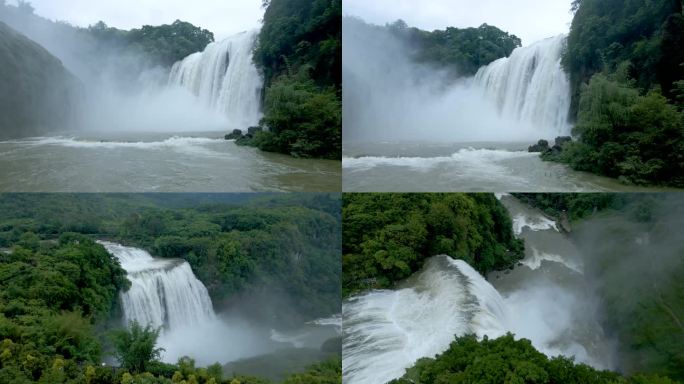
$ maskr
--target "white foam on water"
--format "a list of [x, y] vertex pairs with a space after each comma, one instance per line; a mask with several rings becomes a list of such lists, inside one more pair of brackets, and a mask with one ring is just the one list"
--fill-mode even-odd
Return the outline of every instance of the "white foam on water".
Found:
[[411, 287], [392, 291], [388, 290], [374, 291], [347, 300], [343, 305], [343, 381], [348, 384], [384, 383], [399, 377], [420, 358], [432, 357], [447, 350], [454, 337], [472, 334], [482, 337], [497, 338], [510, 331], [518, 338], [528, 338], [536, 348], [549, 356], [574, 356], [578, 361], [602, 368], [603, 364], [590, 354], [580, 341], [587, 337], [577, 326], [577, 315], [581, 318], [592, 309], [573, 292], [569, 292], [553, 281], [540, 279], [503, 297], [489, 282], [465, 262], [445, 256], [438, 256], [427, 261], [425, 267], [406, 282]]
[[362, 296], [351, 299], [343, 304], [344, 327], [343, 356], [343, 374], [345, 383], [357, 384], [383, 383], [398, 377], [419, 358], [434, 355], [444, 351], [454, 339], [454, 335], [463, 335], [467, 333], [503, 335], [506, 315], [502, 299], [494, 289], [469, 266], [461, 260], [454, 260], [445, 256], [432, 259], [417, 276], [416, 288], [408, 288], [395, 291], [374, 291]]
[[296, 348], [303, 348], [305, 345], [305, 341], [309, 334], [310, 333], [305, 332], [293, 334], [287, 334], [271, 328], [271, 340], [281, 343], [286, 343], [291, 345]]
[[224, 157], [233, 158], [228, 153], [213, 149], [218, 145], [226, 145], [225, 140], [212, 138], [200, 137], [195, 137], [173, 136], [163, 140], [153, 141], [100, 141], [80, 139], [73, 137], [68, 137], [56, 136], [54, 137], [38, 137], [2, 142], [0, 144], [4, 143], [16, 145], [22, 148], [35, 148], [43, 146], [50, 146], [81, 150], [121, 150], [125, 149], [145, 151], [165, 151], [170, 150], [190, 155], [204, 157]]
[[569, 260], [559, 255], [550, 253], [542, 252], [531, 246], [532, 251], [532, 255], [527, 257], [521, 261], [522, 264], [533, 270], [539, 269], [544, 261], [554, 262], [561, 264], [570, 269], [578, 273], [583, 274], [583, 265], [580, 263], [575, 261]]
[[486, 169], [491, 172], [506, 172], [506, 168], [503, 164], [508, 160], [517, 158], [534, 157], [538, 156], [538, 154], [520, 151], [515, 151], [467, 148], [458, 151], [449, 156], [425, 157], [386, 157], [382, 156], [348, 157], [343, 157], [342, 162], [343, 168], [354, 170], [366, 170], [382, 166], [409, 167], [418, 170], [423, 170], [428, 171], [436, 167], [443, 165], [455, 164], [464, 169]]
[[329, 317], [316, 319], [306, 323], [309, 324], [323, 326], [331, 326], [335, 327], [336, 331], [341, 334], [342, 326], [342, 312]]
[[175, 136], [159, 141], [107, 141], [103, 140], [99, 141], [78, 139], [74, 137], [68, 137], [57, 136], [53, 137], [37, 137], [4, 142], [7, 143], [30, 146], [44, 146], [49, 145], [76, 148], [111, 149], [123, 148], [146, 149], [144, 150], [155, 149], [166, 149], [174, 147], [181, 147], [191, 145], [203, 145], [224, 142], [224, 140], [211, 138]]
[[517, 213], [513, 218], [513, 230], [516, 235], [520, 236], [525, 228], [532, 231], [540, 231], [552, 229], [556, 231], [559, 231], [558, 227], [556, 222], [542, 215], [538, 215], [533, 217], [522, 213]]

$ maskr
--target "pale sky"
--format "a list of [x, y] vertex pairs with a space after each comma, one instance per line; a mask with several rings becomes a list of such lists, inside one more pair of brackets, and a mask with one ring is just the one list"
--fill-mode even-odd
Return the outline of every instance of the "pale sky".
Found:
[[528, 45], [538, 40], [564, 33], [568, 33], [572, 15], [570, 11], [571, 0], [409, 0], [343, 0], [343, 14], [360, 17], [367, 22], [380, 25], [402, 19], [410, 26], [428, 30], [443, 29], [448, 26], [459, 27], [476, 27], [484, 23], [495, 26], [522, 39], [524, 45]]
[[[35, 13], [48, 19], [65, 21], [78, 26], [87, 26], [102, 20], [108, 25], [122, 29], [138, 28], [146, 24], [153, 25], [168, 24], [178, 19], [182, 20], [212, 31], [218, 40], [243, 31], [259, 27], [264, 11], [261, 7], [261, 0], [29, 0], [35, 9]], [[8, 4], [16, 4], [16, 0], [8, 0]]]

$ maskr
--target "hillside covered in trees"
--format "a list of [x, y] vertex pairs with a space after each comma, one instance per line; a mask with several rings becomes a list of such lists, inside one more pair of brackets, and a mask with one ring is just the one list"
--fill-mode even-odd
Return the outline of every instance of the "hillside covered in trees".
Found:
[[62, 64], [59, 60], [42, 47], [0, 21], [0, 91], [0, 139], [34, 136], [53, 130], [64, 129], [74, 124], [76, 103], [78, 103], [80, 83]]
[[561, 357], [549, 358], [534, 348], [528, 339], [515, 340], [514, 335], [510, 334], [491, 340], [486, 337], [480, 341], [473, 335], [457, 337], [448, 350], [433, 358], [425, 358], [418, 361], [402, 378], [391, 381], [390, 384], [407, 384], [412, 383], [431, 384], [444, 383], [457, 384], [474, 383], [493, 384], [497, 383], [576, 384], [676, 384], [674, 380], [656, 375], [638, 375], [626, 378], [614, 372], [597, 370], [585, 364], [576, 364], [572, 359]]
[[51, 132], [71, 131], [79, 127], [82, 115], [86, 113], [87, 88], [109, 76], [115, 77], [117, 86], [123, 89], [139, 82], [141, 74], [146, 70], [159, 67], [170, 68], [173, 63], [195, 52], [203, 50], [215, 38], [211, 32], [178, 20], [169, 25], [153, 26], [148, 25], [127, 31], [109, 27], [102, 21], [86, 28], [73, 26], [65, 22], [48, 20], [35, 14], [32, 6], [26, 1], [19, 1], [18, 5], [11, 5], [2, 0], [0, 4], [0, 68], [0, 139], [17, 138], [46, 135]]
[[579, 141], [564, 144], [563, 153], [544, 156], [545, 159], [567, 163], [574, 169], [618, 178], [630, 183], [671, 185], [680, 187], [684, 185], [684, 112], [684, 11], [680, 0], [631, 0], [575, 0], [572, 5], [575, 13], [562, 62], [570, 77], [573, 93], [572, 115], [576, 117], [576, 125], [573, 132]]
[[254, 55], [254, 62], [264, 75], [265, 87], [263, 108], [264, 116], [260, 124], [264, 129], [247, 143], [263, 150], [290, 154], [299, 157], [341, 159], [341, 69], [342, 51], [341, 30], [342, 0], [264, 0], [265, 12], [263, 22]]
[[510, 56], [513, 50], [521, 46], [521, 40], [516, 36], [503, 31], [496, 27], [484, 24], [476, 28], [461, 28], [449, 27], [443, 30], [426, 31], [413, 27], [409, 27], [402, 19], [386, 26], [389, 30], [404, 41], [415, 51], [411, 55], [418, 62], [434, 66], [440, 69], [446, 69], [455, 77], [465, 77], [475, 75], [480, 67], [485, 66], [498, 59]]
[[[182, 21], [177, 20], [171, 24], [155, 26], [145, 25], [140, 28], [128, 30], [123, 30], [108, 26], [104, 20], [87, 27], [77, 27], [62, 21], [52, 21], [36, 15], [29, 1], [20, 1], [17, 6], [9, 5], [4, 1], [0, 1], [0, 21], [3, 21], [18, 30], [22, 30], [48, 40], [62, 41], [65, 45], [64, 49], [73, 51], [71, 55], [85, 57], [100, 54], [109, 54], [115, 52], [122, 56], [135, 56], [142, 59], [148, 66], [158, 65], [169, 67], [176, 62], [193, 53], [202, 51], [210, 43], [214, 41], [214, 36], [212, 32]], [[68, 46], [75, 42], [79, 43], [74, 46]]]
[[[154, 352], [141, 359], [146, 344], [153, 347], [156, 336], [150, 328], [110, 335], [111, 324], [119, 322], [118, 292], [128, 287], [125, 271], [96, 239], [111, 239], [149, 249], [156, 257], [179, 257], [188, 261], [197, 275], [206, 285], [217, 308], [240, 304], [231, 302], [230, 297], [250, 298], [271, 290], [283, 300], [283, 307], [292, 306], [294, 314], [306, 319], [338, 313], [340, 309], [339, 200], [333, 195], [281, 196], [211, 195], [1, 195], [0, 203], [0, 381], [18, 383], [42, 382], [57, 383], [268, 383], [264, 379], [243, 377], [222, 379], [220, 367], [196, 368], [191, 359], [181, 359], [178, 364], [167, 364], [156, 361]], [[332, 360], [285, 380], [294, 383], [337, 383], [341, 374], [339, 361]], [[100, 363], [123, 338], [121, 350], [134, 360], [123, 360], [121, 368], [101, 367]]]
[[391, 288], [394, 283], [406, 278], [421, 268], [426, 260], [432, 256], [444, 254], [467, 262], [482, 274], [511, 267], [523, 257], [523, 243], [513, 236], [511, 220], [505, 208], [492, 194], [348, 194], [343, 197], [343, 292], [345, 296], [367, 289]]

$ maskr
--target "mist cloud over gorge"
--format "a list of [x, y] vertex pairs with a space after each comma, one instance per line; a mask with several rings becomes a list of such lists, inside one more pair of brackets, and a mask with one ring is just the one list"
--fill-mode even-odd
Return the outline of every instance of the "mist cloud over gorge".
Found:
[[627, 373], [660, 367], [663, 375], [667, 366], [662, 357], [679, 349], [684, 338], [681, 326], [683, 301], [681, 295], [684, 286], [681, 277], [684, 272], [684, 243], [679, 230], [684, 223], [684, 198], [675, 192], [655, 195], [639, 195], [629, 196], [626, 206], [621, 208], [619, 214], [604, 215], [581, 223], [573, 234], [584, 256], [588, 278], [600, 293], [602, 300], [604, 329], [619, 338], [619, 369]]
[[415, 62], [416, 49], [398, 38], [388, 28], [370, 25], [357, 18], [346, 16], [343, 20], [343, 118], [345, 142], [372, 141], [480, 141], [527, 140], [538, 136], [533, 127], [501, 118], [494, 103], [486, 98], [482, 90], [474, 86], [470, 78], [456, 79], [446, 71]]
[[90, 33], [62, 22], [54, 22], [33, 14], [22, 14], [7, 6], [0, 9], [0, 20], [42, 46], [61, 61], [67, 70], [78, 79], [77, 96], [74, 103], [76, 119], [71, 127], [63, 127], [63, 131], [147, 131], [172, 132], [225, 129], [226, 117], [203, 106], [189, 91], [167, 85], [169, 69], [154, 64], [142, 49], [119, 44], [114, 41], [96, 38]]

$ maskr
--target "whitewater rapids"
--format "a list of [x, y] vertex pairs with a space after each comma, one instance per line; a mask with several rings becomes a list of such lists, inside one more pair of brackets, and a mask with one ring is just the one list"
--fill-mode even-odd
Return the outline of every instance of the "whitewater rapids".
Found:
[[398, 377], [419, 358], [433, 356], [446, 350], [456, 335], [475, 333], [479, 336], [499, 336], [505, 333], [508, 312], [502, 298], [495, 289], [465, 262], [445, 256], [439, 256], [429, 260], [422, 271], [412, 277], [412, 287], [393, 291], [376, 291], [352, 299], [343, 304], [343, 316], [344, 320], [343, 367], [344, 382], [349, 384], [384, 383]]
[[384, 383], [402, 376], [419, 358], [432, 357], [445, 351], [456, 336], [474, 334], [478, 337], [496, 338], [510, 332], [518, 338], [529, 339], [537, 350], [549, 356], [566, 356], [600, 369], [614, 368], [611, 341], [605, 336], [598, 320], [598, 300], [584, 276], [584, 269], [576, 248], [558, 229], [557, 224], [539, 212], [526, 206], [510, 196], [499, 196], [512, 216], [514, 233], [526, 242], [525, 257], [513, 271], [491, 273], [487, 280], [465, 262], [443, 255], [429, 259], [421, 270], [399, 285], [397, 290], [375, 290], [343, 302], [343, 383], [348, 384]]

